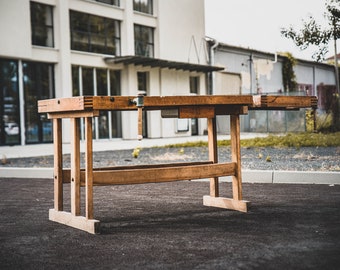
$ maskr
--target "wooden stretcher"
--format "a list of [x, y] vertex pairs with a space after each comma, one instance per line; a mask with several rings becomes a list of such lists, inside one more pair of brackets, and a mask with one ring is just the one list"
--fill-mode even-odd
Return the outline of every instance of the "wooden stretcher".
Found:
[[[248, 109], [297, 109], [310, 107], [315, 108], [317, 101], [315, 97], [304, 97], [233, 95], [224, 96], [167, 96], [163, 97], [155, 96], [81, 96], [69, 98], [60, 98], [38, 101], [38, 113], [47, 113], [49, 119], [53, 119], [54, 161], [54, 208], [49, 210], [49, 219], [60, 223], [92, 233], [100, 233], [100, 222], [94, 218], [93, 207], [93, 186], [154, 183], [210, 178], [210, 194], [203, 197], [203, 205], [247, 212], [249, 202], [242, 199], [242, 187], [240, 141], [240, 115], [248, 113]], [[162, 117], [187, 118], [207, 118], [209, 159], [205, 162], [199, 162], [147, 165], [133, 166], [118, 166], [107, 168], [93, 168], [93, 150], [92, 125], [93, 117], [98, 117], [100, 111], [117, 111], [138, 110], [138, 127], [139, 139], [142, 133], [142, 110], [162, 110]], [[230, 115], [231, 149], [231, 162], [225, 163], [218, 163], [216, 120], [216, 115]], [[62, 122], [63, 118], [69, 118], [71, 125], [71, 168], [63, 168], [62, 152]], [[219, 180], [220, 176], [232, 176], [232, 198], [219, 197]], [[85, 126], [85, 168], [80, 168], [80, 118], [84, 118]], [[63, 194], [63, 184], [71, 184], [71, 212], [64, 211]], [[81, 216], [81, 207], [80, 196], [81, 186], [85, 186], [85, 216]]]

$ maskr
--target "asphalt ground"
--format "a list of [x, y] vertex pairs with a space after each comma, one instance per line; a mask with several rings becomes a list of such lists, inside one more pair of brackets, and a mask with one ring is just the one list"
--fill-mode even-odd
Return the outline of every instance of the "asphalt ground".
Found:
[[[48, 209], [53, 207], [53, 182], [49, 179], [0, 179], [0, 269], [340, 269], [340, 185], [259, 184], [243, 184], [244, 199], [251, 201], [250, 212], [244, 213], [203, 206], [201, 196], [209, 194], [209, 182], [191, 181], [125, 186], [94, 187], [94, 208], [95, 218], [101, 220], [101, 235], [93, 235], [48, 220]], [[222, 196], [231, 196], [231, 183], [223, 183], [220, 188]], [[69, 186], [65, 185], [65, 198], [69, 198]], [[69, 209], [69, 200], [65, 205], [65, 210]]]

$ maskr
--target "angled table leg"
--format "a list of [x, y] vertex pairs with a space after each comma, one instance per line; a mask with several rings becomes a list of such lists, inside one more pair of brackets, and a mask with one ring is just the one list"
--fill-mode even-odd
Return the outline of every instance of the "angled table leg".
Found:
[[88, 115], [84, 114], [85, 122], [86, 147], [85, 152], [85, 188], [86, 192], [85, 205], [85, 210], [86, 216], [80, 216], [80, 138], [80, 118], [71, 118], [71, 212], [67, 212], [55, 209], [50, 209], [49, 214], [49, 220], [57, 222], [95, 234], [99, 232], [99, 221], [93, 219], [93, 170], [92, 147], [92, 117], [98, 114]]
[[62, 171], [63, 167], [62, 150], [62, 119], [60, 118], [54, 118], [53, 121], [53, 129], [54, 151], [54, 207], [55, 211], [62, 211], [63, 209], [63, 186]]
[[[209, 160], [214, 162], [212, 163], [218, 163], [217, 141], [217, 139], [216, 120], [215, 116], [214, 118], [208, 118], [208, 140]], [[218, 197], [219, 195], [219, 177], [215, 177], [210, 179], [210, 196], [213, 197]]]
[[233, 196], [234, 200], [241, 200], [242, 198], [242, 188], [241, 167], [241, 161], [240, 140], [240, 122], [239, 115], [230, 115], [230, 119], [231, 139], [231, 150], [232, 162], [236, 162], [236, 167], [235, 174], [232, 178]]
[[92, 219], [93, 217], [93, 158], [92, 131], [92, 118], [90, 117], [86, 117], [85, 120], [85, 146], [86, 144], [85, 153], [85, 204], [85, 208], [86, 218], [88, 219]]
[[231, 140], [231, 148], [232, 162], [236, 164], [234, 176], [233, 174], [232, 178], [233, 198], [215, 197], [211, 195], [203, 197], [203, 205], [210, 206], [235, 210], [243, 212], [248, 212], [248, 201], [242, 200], [242, 190], [241, 167], [241, 163], [240, 140], [240, 124], [239, 115], [230, 115]]
[[80, 118], [71, 118], [71, 213], [75, 216], [80, 216], [80, 129]]

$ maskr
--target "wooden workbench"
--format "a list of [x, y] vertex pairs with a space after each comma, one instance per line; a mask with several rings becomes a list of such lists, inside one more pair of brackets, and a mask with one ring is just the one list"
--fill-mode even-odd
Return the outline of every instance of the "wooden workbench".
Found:
[[[49, 118], [53, 120], [54, 158], [54, 208], [49, 210], [49, 219], [73, 227], [92, 233], [98, 233], [100, 221], [94, 219], [93, 206], [93, 186], [131, 184], [153, 183], [210, 178], [210, 194], [203, 197], [203, 205], [247, 212], [249, 202], [242, 199], [241, 155], [240, 150], [240, 114], [248, 114], [248, 109], [296, 109], [316, 106], [316, 97], [297, 97], [275, 96], [225, 95], [227, 96], [169, 96], [163, 97], [153, 96], [139, 97], [119, 96], [81, 96], [69, 98], [61, 98], [38, 101], [38, 113], [47, 113]], [[199, 162], [115, 167], [105, 168], [93, 168], [92, 123], [94, 117], [98, 117], [101, 110], [110, 111], [138, 110], [139, 119], [138, 124], [140, 134], [142, 125], [141, 120], [141, 110], [162, 110], [163, 117], [188, 118], [207, 118], [209, 159], [205, 162]], [[231, 149], [231, 162], [225, 163], [218, 163], [216, 122], [216, 115], [230, 115]], [[62, 118], [69, 118], [71, 122], [71, 168], [63, 168], [62, 151]], [[222, 176], [232, 176], [232, 198], [220, 197], [218, 179]], [[85, 168], [80, 169], [80, 118], [84, 118], [85, 124]], [[71, 212], [64, 211], [63, 194], [63, 184], [71, 184]], [[81, 216], [81, 207], [80, 196], [81, 186], [85, 186], [85, 216]]]

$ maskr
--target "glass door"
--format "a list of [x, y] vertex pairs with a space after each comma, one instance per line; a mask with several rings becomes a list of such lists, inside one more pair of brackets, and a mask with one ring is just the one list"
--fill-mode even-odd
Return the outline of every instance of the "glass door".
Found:
[[53, 138], [52, 131], [52, 125], [51, 120], [47, 119], [45, 114], [38, 114], [37, 105], [37, 101], [43, 99], [49, 99], [54, 97], [54, 86], [53, 65], [51, 64], [31, 62], [23, 62], [23, 74], [24, 96], [25, 104], [24, 108], [25, 116], [25, 133], [26, 143], [43, 143], [52, 142]]

